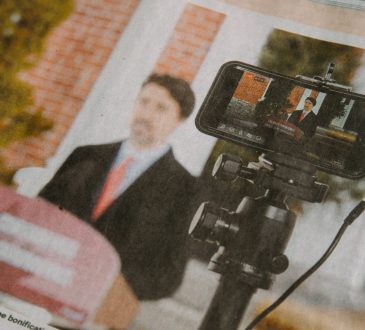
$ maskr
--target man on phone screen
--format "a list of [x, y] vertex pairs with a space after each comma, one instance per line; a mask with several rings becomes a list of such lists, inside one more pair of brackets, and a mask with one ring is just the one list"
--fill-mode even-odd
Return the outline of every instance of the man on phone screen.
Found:
[[314, 135], [316, 129], [317, 123], [317, 118], [316, 114], [312, 111], [314, 106], [316, 105], [316, 99], [312, 97], [306, 97], [304, 105], [304, 109], [295, 111], [288, 117], [288, 122], [292, 123], [302, 130], [305, 136], [310, 137]]

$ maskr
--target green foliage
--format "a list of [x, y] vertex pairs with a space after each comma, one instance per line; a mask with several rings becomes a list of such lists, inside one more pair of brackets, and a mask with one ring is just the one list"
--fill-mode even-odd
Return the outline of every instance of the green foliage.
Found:
[[[20, 80], [17, 76], [18, 72], [29, 68], [35, 65], [44, 48], [45, 40], [50, 31], [69, 15], [73, 9], [73, 0], [54, 0], [50, 1], [44, 0], [1, 0], [0, 5], [0, 122], [0, 148], [4, 148], [13, 142], [31, 136], [36, 136], [52, 127], [51, 121], [43, 116], [41, 107], [34, 110], [31, 85]], [[0, 181], [8, 181], [10, 171], [2, 167], [0, 158]]]
[[285, 75], [292, 76], [299, 74], [311, 77], [317, 75], [324, 75], [330, 62], [334, 62], [336, 64], [333, 78], [342, 84], [349, 84], [356, 70], [360, 65], [363, 52], [362, 49], [352, 47], [311, 38], [275, 29], [269, 36], [266, 43], [263, 47], [259, 61], [259, 66]]
[[262, 124], [268, 117], [273, 116], [279, 117], [286, 113], [286, 109], [291, 107], [293, 105], [288, 101], [288, 97], [292, 89], [291, 83], [287, 83], [278, 80], [274, 80], [271, 84], [269, 90], [267, 91], [265, 99], [261, 101], [256, 105], [255, 110], [255, 118], [257, 123]]
[[0, 77], [0, 148], [6, 147], [8, 145], [13, 142], [28, 136], [35, 136], [52, 127], [52, 123], [42, 115], [42, 110], [38, 109], [32, 112], [26, 109], [33, 103], [32, 100], [31, 87], [27, 84], [21, 81], [13, 79], [12, 83], [8, 83], [3, 77]]
[[[342, 84], [350, 84], [351, 80], [361, 63], [361, 59], [363, 55], [363, 50], [361, 49], [310, 38], [280, 30], [273, 30], [269, 36], [262, 50], [259, 60], [259, 66], [266, 69], [290, 76], [295, 76], [299, 74], [311, 77], [317, 75], [324, 75], [330, 62], [335, 62], [334, 79]], [[344, 192], [348, 192], [350, 197], [358, 199], [362, 197], [361, 183], [332, 176], [325, 173], [319, 173], [319, 180], [328, 184], [331, 188], [327, 200], [331, 200], [336, 202], [340, 202], [340, 197]], [[246, 163], [257, 159], [258, 153], [250, 149], [232, 144], [222, 140], [218, 140], [206, 164], [203, 174], [205, 176], [210, 175], [211, 170], [216, 159], [220, 153], [224, 152], [239, 155]], [[300, 210], [300, 206], [297, 201], [290, 201], [291, 205]], [[277, 102], [283, 109], [287, 106], [286, 104]]]
[[0, 20], [1, 24], [0, 29], [0, 71], [4, 70], [8, 73], [16, 74], [20, 70], [25, 69], [35, 64], [37, 58], [43, 50], [45, 38], [51, 30], [69, 15], [73, 8], [73, 2], [70, 0], [54, 0], [50, 1], [44, 0], [2, 0], [0, 4]]

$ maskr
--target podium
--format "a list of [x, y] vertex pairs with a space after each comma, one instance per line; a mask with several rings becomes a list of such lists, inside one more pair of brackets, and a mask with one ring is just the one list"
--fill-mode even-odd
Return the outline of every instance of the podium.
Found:
[[[0, 185], [0, 291], [6, 299], [2, 303], [6, 306], [6, 300], [22, 301], [28, 304], [40, 307], [48, 311], [52, 317], [50, 325], [68, 328], [82, 329], [101, 328], [125, 329], [135, 315], [138, 305], [138, 301], [121, 274], [121, 265], [118, 254], [103, 236], [89, 225], [67, 212], [39, 198], [28, 198], [20, 195], [6, 187]], [[21, 309], [16, 312], [22, 313]]]

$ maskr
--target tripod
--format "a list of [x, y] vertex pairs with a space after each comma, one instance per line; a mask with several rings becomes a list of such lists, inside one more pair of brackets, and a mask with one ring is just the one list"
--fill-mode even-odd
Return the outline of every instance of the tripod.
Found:
[[222, 154], [217, 160], [213, 170], [213, 176], [219, 178], [232, 181], [239, 177], [249, 181], [262, 188], [266, 188], [266, 193], [258, 198], [244, 197], [234, 213], [208, 202], [203, 203], [197, 211], [190, 226], [189, 233], [196, 239], [215, 243], [219, 246], [217, 251], [210, 260], [208, 269], [222, 274], [219, 285], [201, 324], [199, 330], [236, 330], [252, 296], [258, 288], [269, 289], [273, 282], [274, 275], [282, 273], [287, 269], [289, 262], [284, 251], [289, 240], [296, 221], [296, 215], [287, 208], [286, 201], [288, 196], [311, 202], [322, 202], [329, 188], [324, 184], [317, 182], [315, 176], [316, 168], [306, 161], [281, 153], [273, 153], [260, 156], [260, 163], [251, 163], [246, 167], [239, 158], [230, 155]]

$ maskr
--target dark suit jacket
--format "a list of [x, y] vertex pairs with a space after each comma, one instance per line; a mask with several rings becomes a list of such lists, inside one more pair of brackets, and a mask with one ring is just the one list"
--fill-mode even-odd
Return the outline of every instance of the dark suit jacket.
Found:
[[[194, 210], [190, 206], [190, 202], [194, 197], [195, 182], [193, 178], [174, 158], [171, 149], [137, 179], [122, 195], [118, 197], [93, 225], [106, 236], [119, 253], [122, 261], [122, 273], [140, 299], [157, 299], [171, 294], [180, 284], [187, 259], [185, 247], [188, 239], [188, 229]], [[50, 182], [41, 191], [40, 196], [57, 205], [68, 210], [83, 220], [90, 222], [91, 214], [111, 165], [120, 147], [120, 143], [102, 145], [78, 147], [67, 159]]]
[[296, 110], [298, 111], [294, 111], [288, 119], [289, 120], [287, 121], [292, 123], [302, 130], [305, 135], [309, 137], [313, 136], [315, 132], [317, 124], [317, 117], [312, 111], [308, 113], [302, 121], [298, 121], [303, 111], [301, 110]]

